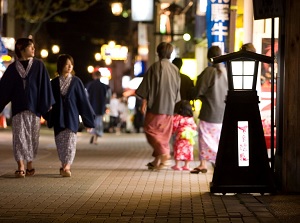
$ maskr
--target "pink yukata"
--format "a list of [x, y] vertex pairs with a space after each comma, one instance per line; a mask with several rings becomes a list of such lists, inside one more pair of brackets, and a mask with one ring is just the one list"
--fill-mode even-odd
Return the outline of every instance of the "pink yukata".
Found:
[[197, 130], [196, 132], [197, 126], [193, 117], [185, 117], [178, 114], [177, 114], [173, 116], [173, 134], [175, 134], [174, 151], [174, 159], [180, 161], [189, 161], [193, 160], [193, 146], [195, 143], [193, 138], [197, 135]]

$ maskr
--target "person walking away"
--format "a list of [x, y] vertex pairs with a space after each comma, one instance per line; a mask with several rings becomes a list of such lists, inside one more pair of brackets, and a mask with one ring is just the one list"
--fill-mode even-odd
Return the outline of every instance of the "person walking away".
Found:
[[[215, 163], [220, 137], [225, 106], [225, 99], [228, 87], [227, 82], [227, 73], [224, 64], [221, 63], [217, 64], [210, 64], [211, 66], [206, 67], [202, 73], [198, 76], [196, 86], [195, 88], [196, 92], [196, 98], [200, 98], [202, 105], [199, 116], [198, 133], [199, 156], [200, 164], [190, 172], [196, 174], [200, 172], [205, 173], [207, 172], [207, 161], [211, 162], [213, 166]], [[207, 58], [210, 63], [213, 57], [221, 56], [221, 49], [217, 46], [213, 46], [208, 49]]]
[[60, 162], [61, 162], [60, 174], [64, 177], [71, 177], [71, 166], [75, 157], [76, 149], [77, 132], [79, 127], [79, 115], [81, 116], [84, 126], [88, 128], [94, 128], [94, 112], [89, 102], [86, 91], [82, 82], [78, 77], [74, 76], [73, 66], [74, 68], [74, 60], [69, 54], [63, 54], [58, 57], [57, 64], [57, 70], [58, 76], [51, 81], [54, 97], [56, 102], [53, 106], [48, 118], [48, 128], [54, 128], [55, 141]]
[[143, 127], [144, 119], [144, 115], [141, 111], [142, 100], [138, 97], [136, 95], [136, 102], [134, 110], [135, 114], [134, 112], [134, 118], [133, 122], [136, 133], [140, 133], [141, 131], [141, 127]]
[[[49, 75], [45, 66], [41, 60], [34, 58], [35, 50], [33, 40], [28, 38], [21, 38], [16, 41], [15, 48], [16, 60], [8, 66], [0, 81], [0, 113], [10, 101], [11, 101], [13, 146], [13, 154], [19, 168], [15, 172], [15, 176], [18, 177], [32, 176], [35, 174], [35, 170], [33, 166], [33, 161], [37, 154], [39, 144], [40, 126], [40, 120], [51, 108], [55, 101], [52, 92]], [[26, 173], [25, 170], [25, 164], [26, 166]]]
[[87, 84], [86, 88], [88, 92], [89, 97], [89, 101], [93, 109], [96, 116], [94, 123], [95, 129], [94, 127], [91, 131], [92, 136], [89, 143], [93, 144], [97, 144], [97, 141], [98, 137], [102, 137], [104, 132], [103, 120], [103, 116], [105, 113], [106, 109], [106, 105], [110, 98], [111, 93], [110, 92], [110, 87], [100, 81], [101, 75], [101, 71], [97, 71], [92, 74], [93, 80]]
[[[174, 150], [174, 155], [175, 165], [171, 167], [174, 170], [186, 170], [190, 171], [189, 165], [193, 158], [193, 149], [194, 151], [193, 145], [195, 144], [194, 137], [197, 136], [197, 126], [194, 120], [192, 108], [190, 102], [186, 100], [182, 100], [179, 104], [178, 109], [178, 114], [173, 115], [173, 134], [175, 135]], [[180, 167], [179, 165], [180, 161], [184, 161], [184, 166]]]
[[[193, 81], [190, 78], [190, 77], [180, 72], [180, 77], [181, 81], [180, 90], [181, 100], [193, 100], [192, 96], [192, 92], [191, 90], [193, 89], [194, 85]], [[172, 62], [179, 70], [179, 72], [181, 68], [183, 64], [183, 63], [182, 59], [178, 57], [175, 57]], [[178, 111], [180, 102], [177, 102], [175, 106], [175, 114]]]
[[117, 98], [117, 94], [114, 92], [111, 97], [109, 106], [110, 110], [110, 127], [109, 132], [117, 133], [117, 129], [119, 122], [119, 99]]
[[144, 127], [144, 131], [148, 142], [153, 149], [152, 155], [155, 159], [147, 164], [148, 168], [152, 170], [155, 169], [157, 170], [165, 167], [167, 162], [170, 157], [170, 148], [169, 143], [172, 132], [174, 108], [176, 103], [180, 100], [180, 77], [178, 68], [173, 64], [170, 61], [171, 54], [173, 50], [173, 46], [170, 43], [162, 42], [157, 47], [157, 51], [159, 60], [151, 65], [145, 74], [140, 86], [136, 89], [136, 95], [142, 98], [142, 105], [141, 109], [144, 115], [145, 113]]
[[119, 116], [120, 120], [119, 125], [120, 132], [125, 133], [126, 133], [127, 129], [127, 120], [129, 116], [129, 111], [128, 106], [127, 99], [126, 97], [122, 97], [120, 98], [119, 107]]

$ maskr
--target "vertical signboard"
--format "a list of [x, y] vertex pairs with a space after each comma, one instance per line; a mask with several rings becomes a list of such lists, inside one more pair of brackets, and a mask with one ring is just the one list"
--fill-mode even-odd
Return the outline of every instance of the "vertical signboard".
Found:
[[227, 47], [228, 43], [227, 44], [229, 29], [229, 21], [230, 15], [229, 17], [230, 9], [230, 0], [208, 0], [207, 5], [206, 19], [207, 27], [207, 33], [208, 47], [210, 47], [214, 45], [219, 46], [222, 50], [223, 53], [228, 51]]
[[239, 166], [249, 166], [249, 134], [248, 125], [248, 121], [238, 121], [238, 162]]

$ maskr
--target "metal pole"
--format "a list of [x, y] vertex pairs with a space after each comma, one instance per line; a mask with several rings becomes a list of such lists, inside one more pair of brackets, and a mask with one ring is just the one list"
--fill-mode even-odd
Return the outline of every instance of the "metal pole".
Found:
[[274, 49], [274, 45], [275, 41], [274, 36], [274, 18], [272, 18], [271, 31], [271, 56], [273, 59], [273, 63], [271, 63], [271, 169], [273, 173], [274, 171], [274, 64], [275, 60]]

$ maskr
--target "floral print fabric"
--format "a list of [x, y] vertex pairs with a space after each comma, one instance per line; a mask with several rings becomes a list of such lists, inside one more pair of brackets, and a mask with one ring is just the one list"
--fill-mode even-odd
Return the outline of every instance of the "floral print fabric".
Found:
[[186, 160], [193, 160], [193, 146], [190, 141], [189, 139], [185, 138], [182, 137], [182, 133], [188, 129], [196, 130], [197, 129], [197, 125], [196, 125], [193, 117], [185, 117], [177, 114], [173, 116], [173, 134], [175, 134], [174, 151], [174, 159], [179, 161]]
[[12, 117], [13, 144], [13, 151], [16, 162], [22, 160], [24, 161], [31, 162], [36, 156], [39, 144], [40, 126], [40, 118], [30, 111], [27, 110], [16, 115]]
[[221, 132], [222, 124], [216, 123], [211, 123], [203, 121], [200, 120], [198, 127], [198, 133], [199, 153], [199, 160], [206, 160], [215, 163], [216, 157], [217, 154], [219, 141]]
[[59, 158], [62, 164], [72, 164], [75, 156], [76, 150], [76, 143], [77, 137], [76, 133], [75, 133], [68, 129], [65, 129], [65, 130], [61, 132], [56, 136], [55, 137], [55, 141]]

